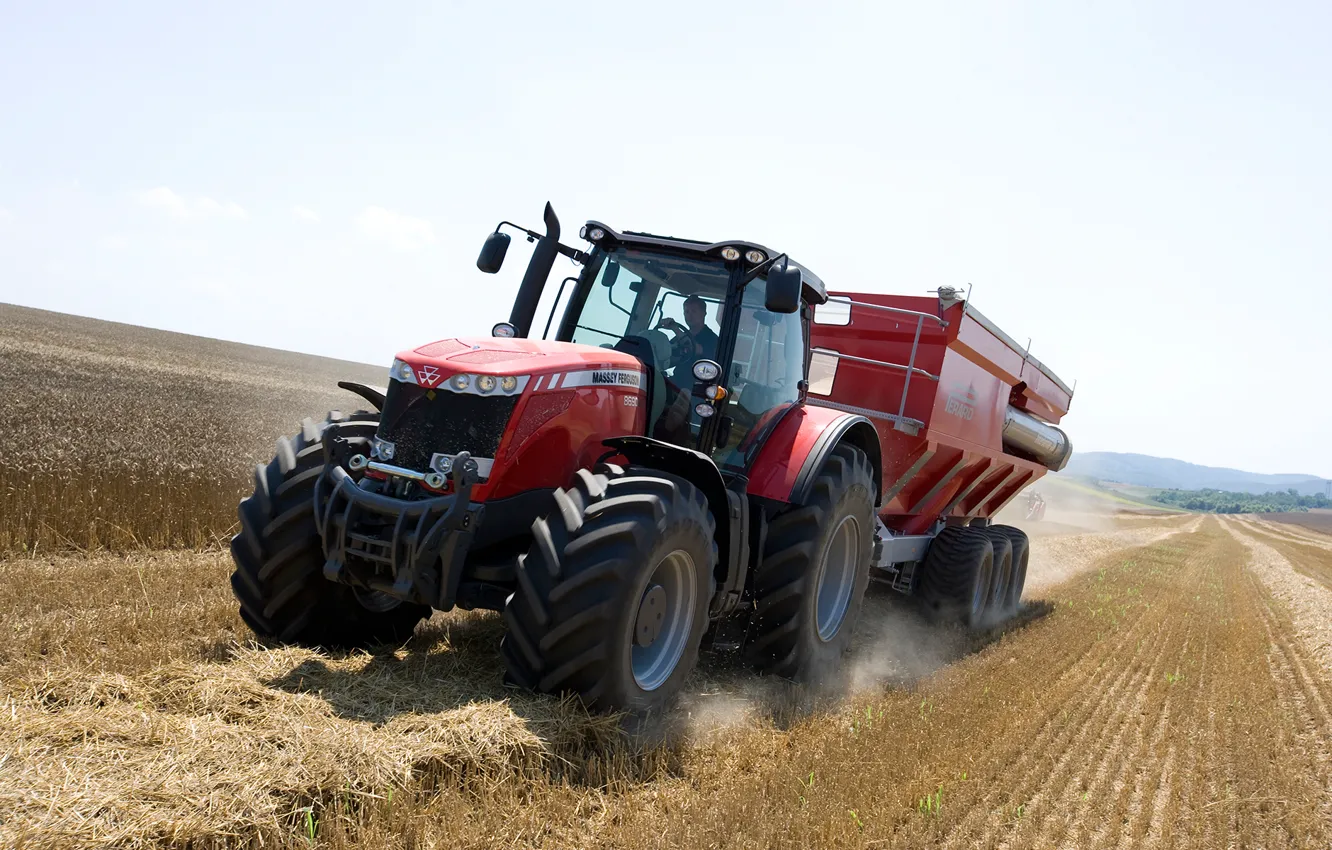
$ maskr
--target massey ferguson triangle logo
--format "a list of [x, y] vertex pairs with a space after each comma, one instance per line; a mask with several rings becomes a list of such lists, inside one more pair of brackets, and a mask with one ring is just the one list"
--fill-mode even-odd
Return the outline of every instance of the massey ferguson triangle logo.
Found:
[[431, 388], [439, 381], [440, 376], [438, 368], [432, 365], [425, 365], [418, 368], [417, 373], [418, 381], [426, 387]]
[[977, 395], [974, 389], [970, 386], [962, 384], [953, 384], [948, 394], [945, 407], [945, 412], [968, 421], [972, 420], [975, 414]]

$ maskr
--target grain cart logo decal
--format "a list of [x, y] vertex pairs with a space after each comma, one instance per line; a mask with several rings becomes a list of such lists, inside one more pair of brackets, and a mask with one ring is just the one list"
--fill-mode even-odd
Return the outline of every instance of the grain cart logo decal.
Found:
[[954, 384], [950, 389], [946, 401], [945, 412], [968, 421], [972, 420], [975, 415], [977, 396], [973, 387], [961, 384]]

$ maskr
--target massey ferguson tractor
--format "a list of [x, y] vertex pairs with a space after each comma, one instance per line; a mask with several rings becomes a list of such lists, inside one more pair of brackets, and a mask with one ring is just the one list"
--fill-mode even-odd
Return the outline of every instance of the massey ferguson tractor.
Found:
[[[275, 459], [256, 468], [254, 493], [240, 503], [232, 582], [243, 619], [261, 638], [312, 645], [353, 646], [404, 640], [431, 610], [490, 609], [503, 613], [502, 657], [508, 682], [544, 693], [576, 693], [591, 710], [645, 712], [665, 707], [694, 667], [702, 644], [739, 650], [758, 670], [809, 683], [834, 674], [846, 651], [871, 577], [919, 600], [935, 617], [974, 629], [1004, 619], [1018, 607], [1029, 557], [1026, 535], [988, 520], [1030, 482], [1067, 463], [1072, 446], [1057, 424], [1070, 405], [1071, 389], [950, 289], [920, 297], [829, 292], [819, 278], [783, 253], [745, 241], [702, 242], [623, 231], [590, 220], [581, 231], [587, 250], [561, 244], [559, 222], [547, 204], [544, 235], [503, 222], [487, 238], [476, 265], [486, 274], [499, 271], [514, 229], [536, 244], [508, 319], [485, 337], [444, 339], [400, 352], [383, 389], [342, 382], [374, 409], [305, 421], [299, 433], [278, 440]], [[552, 265], [563, 254], [582, 268], [559, 285], [541, 340], [530, 335]]]

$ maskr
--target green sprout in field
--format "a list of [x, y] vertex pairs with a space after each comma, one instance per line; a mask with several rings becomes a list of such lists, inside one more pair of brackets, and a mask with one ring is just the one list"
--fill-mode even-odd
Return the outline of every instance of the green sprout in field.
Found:
[[919, 799], [917, 805], [917, 809], [918, 813], [929, 817], [936, 817], [941, 810], [942, 800], [942, 784], [940, 784], [934, 794], [927, 795]]

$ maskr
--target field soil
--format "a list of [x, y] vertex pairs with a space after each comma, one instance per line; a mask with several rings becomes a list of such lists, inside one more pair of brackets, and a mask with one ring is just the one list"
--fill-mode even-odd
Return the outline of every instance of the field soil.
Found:
[[[221, 494], [158, 523], [115, 500], [148, 493], [93, 477], [78, 439], [30, 461], [51, 487], [68, 478], [96, 488], [82, 504], [126, 524], [124, 538], [65, 514], [58, 536], [42, 530], [53, 501], [20, 514], [13, 489], [1, 494], [9, 545], [0, 567], [0, 848], [572, 847], [1325, 848], [1332, 846], [1332, 537], [1259, 517], [1151, 516], [1052, 501], [1047, 522], [1030, 524], [1033, 550], [1025, 605], [1017, 617], [979, 636], [934, 626], [891, 591], [874, 589], [863, 612], [844, 681], [818, 694], [750, 673], [728, 653], [706, 651], [677, 712], [628, 734], [619, 718], [589, 717], [574, 704], [507, 689], [500, 678], [501, 618], [489, 613], [438, 613], [401, 646], [370, 653], [336, 653], [257, 645], [238, 617], [228, 583], [230, 559], [210, 542], [225, 533]], [[175, 340], [158, 359], [150, 342], [106, 366], [119, 330], [107, 330], [96, 351], [77, 322], [59, 344], [61, 321], [27, 312], [27, 340], [46, 340], [52, 359], [109, 381], [128, 410], [146, 411], [117, 444], [148, 476], [156, 437], [218, 412], [214, 392], [282, 406], [281, 415], [233, 410], [227, 445], [189, 467], [199, 474], [267, 456], [271, 439], [301, 417], [298, 381], [256, 349], [246, 356], [219, 342], [214, 355], [235, 365], [216, 389], [197, 360], [190, 406], [163, 402], [177, 375], [170, 361], [197, 342]], [[0, 347], [0, 366], [41, 392], [30, 357]], [[41, 406], [29, 408], [28, 435], [60, 432]], [[115, 421], [83, 410], [79, 428], [117, 434]], [[58, 393], [49, 397], [62, 417], [78, 406]], [[133, 375], [160, 380], [135, 397]], [[305, 401], [337, 402], [307, 387]]]
[[223, 538], [234, 528], [236, 501], [250, 488], [253, 465], [271, 457], [277, 436], [296, 432], [303, 417], [322, 417], [329, 409], [356, 410], [366, 406], [360, 398], [335, 386], [340, 379], [383, 387], [388, 366], [376, 367], [0, 304], [0, 411], [6, 426], [0, 430], [0, 551], [111, 547], [122, 550], [169, 546], [202, 546]]

